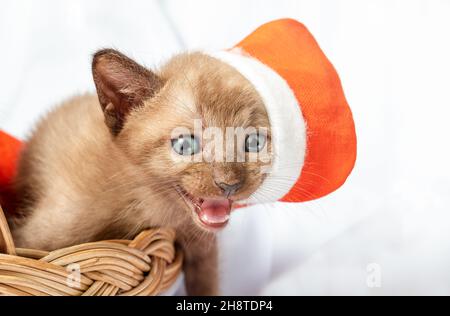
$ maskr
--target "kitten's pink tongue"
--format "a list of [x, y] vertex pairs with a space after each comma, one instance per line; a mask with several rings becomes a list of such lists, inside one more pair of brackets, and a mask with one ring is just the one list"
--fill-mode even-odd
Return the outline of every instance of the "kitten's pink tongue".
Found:
[[205, 224], [209, 226], [222, 226], [228, 222], [230, 216], [232, 204], [230, 200], [226, 199], [205, 199], [202, 204], [198, 214], [201, 221]]

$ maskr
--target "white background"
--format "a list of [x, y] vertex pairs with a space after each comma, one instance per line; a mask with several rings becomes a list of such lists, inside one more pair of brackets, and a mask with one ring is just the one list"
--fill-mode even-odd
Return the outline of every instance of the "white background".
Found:
[[96, 49], [114, 46], [150, 67], [156, 66], [180, 50], [201, 48], [216, 49], [231, 47], [259, 25], [276, 18], [293, 17], [306, 24], [338, 70], [356, 122], [359, 146], [357, 165], [351, 177], [339, 191], [321, 200], [306, 204], [261, 206], [237, 212], [231, 226], [222, 235], [224, 294], [450, 294], [450, 141], [450, 0], [315, 0], [222, 0], [116, 1], [4, 0], [0, 12], [0, 127], [22, 139], [26, 136], [36, 119], [66, 97], [94, 89], [90, 72], [90, 56]]

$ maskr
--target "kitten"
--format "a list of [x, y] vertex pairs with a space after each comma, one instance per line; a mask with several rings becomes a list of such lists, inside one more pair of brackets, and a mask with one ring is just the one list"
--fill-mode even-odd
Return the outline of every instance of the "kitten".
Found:
[[[265, 177], [262, 161], [236, 161], [241, 150], [236, 150], [234, 162], [226, 162], [216, 159], [194, 161], [190, 159], [202, 154], [202, 138], [194, 134], [194, 121], [201, 122], [203, 128], [216, 127], [223, 131], [228, 127], [263, 127], [267, 132], [263, 139], [256, 138], [256, 144], [271, 148], [269, 121], [263, 102], [251, 84], [233, 68], [210, 56], [200, 53], [181, 54], [173, 58], [158, 72], [152, 72], [117, 51], [108, 49], [94, 54], [92, 69], [98, 95], [83, 95], [68, 100], [42, 120], [27, 143], [20, 162], [16, 186], [21, 204], [18, 208], [19, 217], [14, 224], [13, 232], [17, 246], [50, 250], [86, 242], [116, 238], [131, 238], [145, 228], [162, 226], [175, 227], [178, 241], [185, 254], [186, 289], [189, 295], [218, 295], [216, 231], [226, 225], [231, 211], [239, 201], [245, 201], [261, 184]], [[246, 158], [255, 151], [246, 147], [255, 145], [255, 135], [247, 135], [244, 141], [233, 146], [246, 149]], [[192, 132], [173, 136], [173, 131], [181, 127]]]

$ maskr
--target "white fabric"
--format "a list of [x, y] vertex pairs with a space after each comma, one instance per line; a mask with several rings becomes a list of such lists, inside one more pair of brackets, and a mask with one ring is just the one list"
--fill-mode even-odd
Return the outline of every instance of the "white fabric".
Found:
[[[333, 294], [450, 293], [449, 275], [450, 241], [450, 149], [447, 142], [450, 132], [450, 96], [448, 92], [448, 76], [450, 72], [450, 43], [447, 39], [450, 26], [450, 2], [437, 0], [381, 0], [377, 1], [339, 0], [225, 0], [112, 1], [4, 0], [0, 12], [0, 126], [20, 137], [26, 135], [37, 118], [66, 96], [94, 89], [90, 73], [89, 56], [96, 48], [114, 46], [150, 66], [185, 48], [218, 50], [233, 46], [257, 26], [274, 18], [293, 17], [307, 25], [339, 72], [347, 98], [354, 114], [358, 137], [358, 160], [354, 171], [344, 186], [330, 196], [315, 202], [300, 204], [274, 204], [240, 210], [233, 214], [231, 225], [221, 234], [223, 294]], [[382, 288], [367, 287], [367, 268], [372, 262], [381, 266]], [[173, 33], [172, 23], [179, 30]]]
[[263, 100], [270, 121], [273, 151], [271, 166], [266, 178], [261, 186], [248, 200], [248, 204], [268, 202], [276, 202], [287, 194], [292, 188], [300, 176], [306, 152], [306, 125], [297, 99], [286, 81], [273, 70], [255, 58], [245, 56], [243, 51], [234, 48], [234, 50], [208, 53], [212, 56], [228, 64], [240, 72], [246, 79], [250, 81]]

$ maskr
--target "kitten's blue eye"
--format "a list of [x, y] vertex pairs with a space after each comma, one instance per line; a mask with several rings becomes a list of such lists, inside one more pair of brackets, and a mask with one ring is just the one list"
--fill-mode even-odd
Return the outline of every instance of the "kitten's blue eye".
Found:
[[266, 136], [262, 134], [254, 133], [255, 134], [251, 134], [246, 137], [245, 146], [245, 151], [248, 152], [259, 152], [265, 147], [266, 141]]
[[172, 147], [177, 154], [187, 156], [197, 154], [200, 150], [200, 144], [197, 138], [193, 135], [181, 135], [177, 138], [171, 140]]

